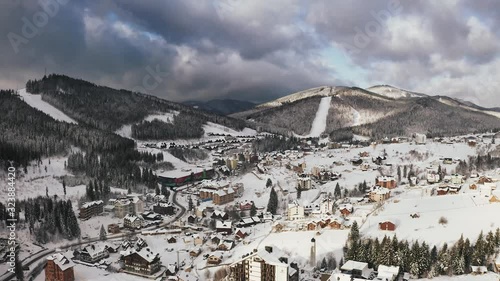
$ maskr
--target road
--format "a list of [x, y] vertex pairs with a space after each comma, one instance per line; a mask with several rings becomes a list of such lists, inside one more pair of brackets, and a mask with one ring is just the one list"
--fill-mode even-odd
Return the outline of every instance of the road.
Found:
[[[93, 242], [100, 241], [100, 237], [93, 237], [85, 240], [50, 249], [46, 249], [38, 252], [31, 256], [26, 258], [21, 261], [22, 266], [30, 266], [38, 263], [40, 259], [44, 258], [48, 255], [54, 253], [58, 249], [65, 250], [77, 246], [88, 244]], [[186, 208], [180, 204], [177, 200], [177, 191], [173, 193], [172, 202], [179, 207], [180, 212], [177, 213], [173, 220], [163, 223], [151, 228], [151, 230], [159, 229], [177, 221], [185, 214]], [[142, 231], [133, 231], [129, 232], [112, 235], [107, 237], [108, 240], [113, 239], [117, 239], [134, 234], [140, 234]], [[0, 281], [7, 281], [15, 278], [15, 274], [7, 272], [0, 276]], [[31, 280], [31, 270], [26, 276], [25, 280]]]

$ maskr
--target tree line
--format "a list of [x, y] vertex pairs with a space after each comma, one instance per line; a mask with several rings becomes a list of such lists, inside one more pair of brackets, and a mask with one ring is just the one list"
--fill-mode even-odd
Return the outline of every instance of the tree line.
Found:
[[132, 125], [132, 137], [143, 140], [170, 140], [179, 139], [200, 138], [204, 135], [203, 125], [204, 123], [196, 116], [189, 115], [186, 113], [181, 112], [173, 117], [173, 122], [171, 123], [164, 122], [157, 119], [150, 121], [144, 121]]
[[497, 250], [500, 245], [500, 228], [497, 228], [495, 232], [489, 231], [486, 236], [481, 232], [474, 244], [468, 238], [464, 239], [462, 235], [458, 241], [450, 246], [446, 243], [439, 249], [435, 246], [432, 247], [425, 242], [420, 242], [417, 240], [411, 243], [405, 240], [400, 240], [395, 236], [391, 237], [385, 236], [381, 241], [377, 238], [361, 238], [358, 226], [355, 221], [351, 228], [350, 234], [344, 249], [344, 256], [345, 260], [353, 260], [368, 263], [371, 268], [375, 268], [379, 265], [394, 266], [399, 266], [401, 272], [408, 272], [412, 275], [419, 278], [430, 278], [441, 275], [458, 275], [471, 273], [471, 266], [488, 266], [491, 271], [493, 264], [493, 259], [497, 253]]

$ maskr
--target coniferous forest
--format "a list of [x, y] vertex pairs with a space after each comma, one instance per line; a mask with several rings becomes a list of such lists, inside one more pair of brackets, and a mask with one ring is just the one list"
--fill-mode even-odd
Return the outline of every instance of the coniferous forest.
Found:
[[497, 228], [495, 232], [491, 231], [486, 234], [480, 233], [476, 241], [470, 241], [468, 238], [464, 239], [462, 235], [459, 240], [453, 245], [449, 245], [446, 243], [440, 248], [426, 244], [425, 242], [400, 240], [395, 236], [393, 238], [385, 236], [382, 240], [369, 238], [364, 238], [360, 236], [358, 225], [355, 221], [351, 228], [348, 240], [344, 248], [344, 257], [345, 261], [352, 260], [368, 263], [371, 268], [376, 268], [380, 265], [393, 266], [400, 266], [400, 272], [408, 272], [416, 278], [431, 278], [441, 275], [459, 275], [471, 273], [471, 266], [487, 266], [491, 270], [493, 266], [493, 259], [497, 253], [496, 250], [500, 245], [500, 228]]

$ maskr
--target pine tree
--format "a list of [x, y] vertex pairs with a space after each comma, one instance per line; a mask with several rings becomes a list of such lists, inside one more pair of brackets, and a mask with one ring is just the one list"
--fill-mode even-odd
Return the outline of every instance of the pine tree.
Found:
[[257, 210], [255, 205], [253, 201], [250, 203], [252, 203], [250, 211], [250, 216], [253, 217], [257, 214]]
[[327, 262], [325, 257], [323, 257], [321, 264], [321, 269], [325, 269], [326, 271], [327, 267]]
[[155, 187], [155, 193], [156, 195], [160, 195], [160, 189], [158, 185]]
[[66, 184], [64, 178], [62, 183], [63, 187], [63, 191], [65, 196], [67, 195], [66, 186]]
[[401, 172], [401, 168], [398, 164], [397, 171], [398, 182], [401, 182], [402, 175]]
[[100, 232], [100, 236], [99, 234], [100, 240], [104, 240], [102, 241], [106, 240], [106, 233], [105, 229], [103, 225], [101, 225]]
[[267, 211], [274, 215], [276, 214], [278, 205], [278, 199], [276, 191], [275, 192], [274, 187], [271, 188], [270, 196], [267, 207]]
[[268, 178], [266, 183], [266, 187], [268, 188], [272, 186], [272, 182], [270, 178]]
[[188, 206], [190, 212], [191, 211], [194, 209], [194, 204], [191, 197], [189, 197], [188, 202], [189, 208]]
[[46, 197], [49, 197], [48, 192], [48, 187], [46, 185]]
[[359, 229], [357, 222], [358, 221], [354, 221], [351, 227], [349, 237], [349, 242], [358, 241], [359, 241], [360, 238]]
[[334, 195], [335, 199], [337, 199], [341, 198], [341, 189], [339, 184], [337, 181], [334, 191]]

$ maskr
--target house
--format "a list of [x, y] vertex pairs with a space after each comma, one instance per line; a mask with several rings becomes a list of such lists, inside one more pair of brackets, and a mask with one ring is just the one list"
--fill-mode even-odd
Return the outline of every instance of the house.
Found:
[[352, 214], [353, 210], [353, 206], [350, 204], [343, 204], [339, 206], [339, 210], [342, 216], [344, 216], [344, 217], [349, 215]]
[[384, 201], [390, 198], [391, 191], [387, 188], [381, 187], [375, 187], [370, 191], [369, 196], [370, 200], [376, 202]]
[[125, 251], [122, 251], [121, 254], [124, 264], [124, 272], [128, 273], [146, 275], [153, 275], [161, 269], [161, 262], [159, 253], [155, 253], [148, 247], [139, 250], [138, 252], [135, 248], [131, 248]]
[[153, 211], [156, 213], [163, 215], [174, 215], [175, 213], [175, 208], [171, 202], [157, 202], [157, 203], [153, 205]]
[[222, 233], [231, 234], [232, 232], [232, 223], [230, 222], [217, 221], [216, 224], [216, 230], [218, 233]]
[[427, 138], [425, 134], [416, 133], [415, 136], [415, 143], [418, 144], [425, 144]]
[[328, 224], [331, 229], [341, 229], [342, 227], [341, 221], [340, 223], [338, 220], [333, 220]]
[[187, 222], [190, 224], [195, 224], [197, 220], [197, 217], [193, 215], [189, 215], [187, 218]]
[[85, 247], [80, 251], [79, 250], [78, 256], [81, 261], [93, 264], [101, 260], [101, 259], [109, 257], [109, 253], [107, 249], [106, 249], [104, 245], [97, 245], [93, 244]]
[[124, 217], [124, 226], [125, 228], [134, 229], [138, 229], [142, 228], [144, 220], [142, 219], [144, 218], [135, 215], [131, 215], [129, 214]]
[[140, 213], [144, 212], [144, 202], [139, 198], [140, 197], [134, 196], [131, 198], [128, 199], [131, 200], [132, 204], [133, 204], [135, 213], [139, 214]]
[[393, 281], [397, 280], [397, 278], [399, 274], [399, 266], [391, 266], [379, 265], [377, 271], [377, 276], [375, 280]]
[[212, 219], [221, 220], [228, 220], [229, 216], [227, 213], [216, 210], [214, 211], [213, 212], [211, 216]]
[[288, 204], [288, 209], [287, 214], [288, 220], [301, 220], [305, 218], [304, 211], [304, 207], [301, 205], [296, 201], [292, 202], [294, 203]]
[[256, 223], [252, 218], [248, 217], [249, 218], [243, 218], [238, 222], [237, 226], [240, 227], [249, 227], [256, 224]]
[[194, 235], [193, 236], [193, 241], [194, 245], [202, 245], [205, 241], [204, 237], [200, 236], [202, 235], [196, 234]]
[[96, 201], [88, 202], [83, 204], [80, 208], [79, 218], [83, 220], [86, 220], [92, 217], [100, 214], [103, 213], [104, 209], [104, 203], [101, 199]]
[[486, 274], [488, 271], [486, 266], [471, 266], [471, 274], [474, 275], [479, 275]]
[[118, 224], [109, 224], [107, 228], [109, 234], [113, 234], [120, 233], [120, 228]]
[[45, 281], [75, 281], [74, 273], [74, 269], [75, 264], [71, 260], [71, 259], [64, 255], [60, 253], [56, 253], [51, 256], [47, 257], [47, 262], [45, 268]]
[[170, 237], [166, 237], [168, 238], [166, 239], [168, 243], [173, 244], [171, 243], [176, 243], [177, 241], [177, 239], [173, 236], [168, 236]]
[[142, 213], [141, 216], [143, 219], [151, 221], [155, 221], [162, 220], [162, 216], [160, 214], [153, 212], [150, 211], [146, 211]]
[[189, 255], [192, 257], [198, 257], [202, 251], [201, 248], [197, 247], [197, 248], [192, 249], [189, 251]]
[[178, 267], [174, 264], [169, 264], [166, 268], [165, 274], [167, 275], [165, 276], [172, 276], [176, 274], [177, 274], [178, 270]]
[[397, 182], [395, 178], [391, 176], [382, 176], [376, 178], [376, 183], [374, 183], [378, 186], [386, 188], [391, 189], [395, 188], [397, 186]]
[[214, 253], [208, 257], [207, 262], [207, 264], [213, 265], [217, 265], [221, 263], [223, 258], [223, 254], [219, 252], [216, 252]]
[[317, 223], [313, 221], [314, 222], [309, 222], [306, 227], [308, 231], [316, 230], [317, 228]]
[[369, 279], [373, 272], [373, 270], [368, 267], [368, 263], [361, 262], [350, 260], [348, 260], [340, 269], [342, 273], [351, 275], [352, 277], [357, 278]]
[[492, 195], [492, 196], [489, 200], [490, 203], [500, 203], [500, 197], [496, 195]]
[[396, 226], [393, 222], [389, 221], [383, 221], [385, 222], [380, 222], [379, 225], [379, 229], [381, 230], [394, 231], [396, 227]]
[[235, 231], [235, 237], [238, 239], [242, 239], [246, 238], [249, 234], [249, 232], [243, 229], [239, 228]]
[[231, 250], [234, 246], [234, 241], [230, 240], [222, 240], [217, 247], [217, 250], [223, 251], [227, 251]]
[[243, 256], [243, 258], [230, 265], [230, 271], [229, 280], [242, 281], [250, 280], [248, 276], [252, 276], [251, 280], [260, 281], [298, 281], [298, 268], [296, 264], [288, 263], [288, 256], [278, 249], [278, 248], [267, 246], [259, 251], [255, 250], [253, 252]]
[[251, 209], [253, 205], [253, 201], [247, 201], [245, 200], [244, 202], [240, 202], [239, 206], [240, 210], [240, 211], [244, 211], [251, 210]]

